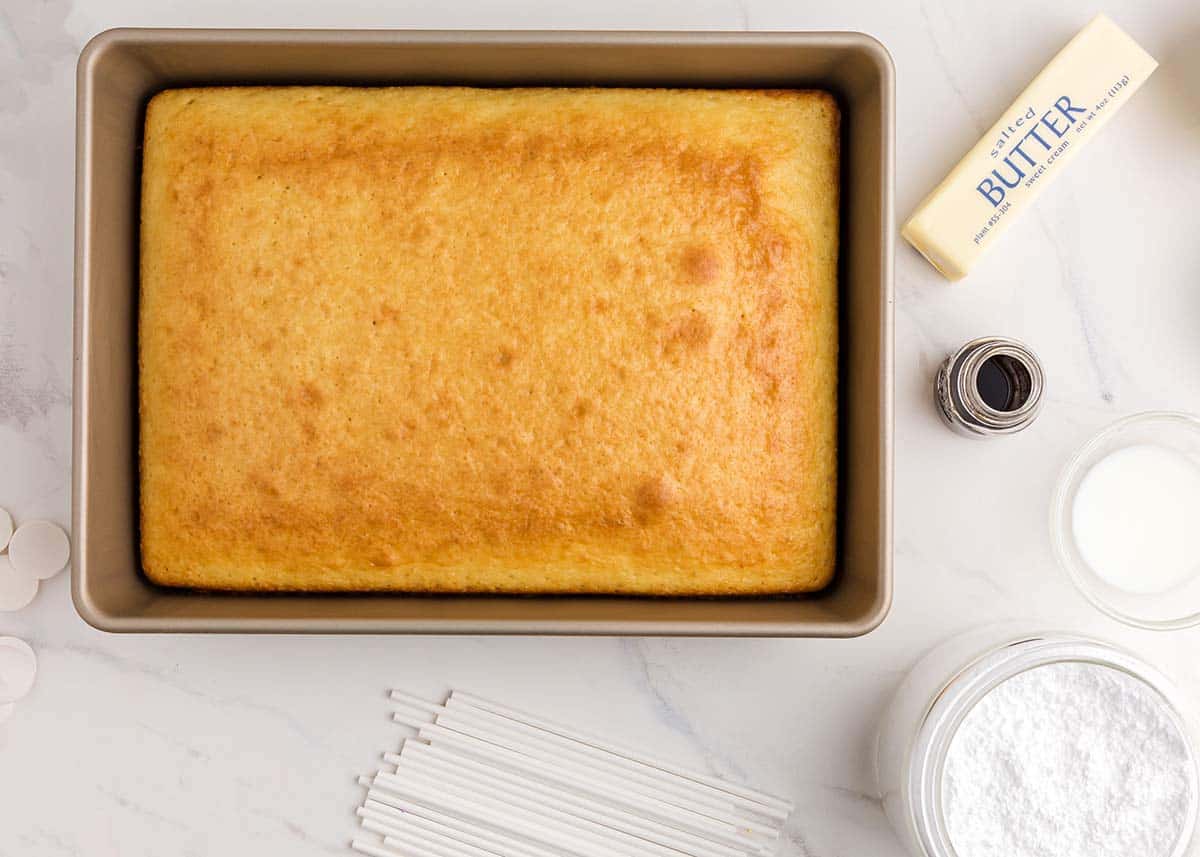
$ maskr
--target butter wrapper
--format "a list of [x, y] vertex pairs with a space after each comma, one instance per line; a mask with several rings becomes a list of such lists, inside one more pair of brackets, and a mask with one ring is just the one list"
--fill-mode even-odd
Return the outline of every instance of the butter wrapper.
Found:
[[1101, 129], [1155, 70], [1157, 62], [1106, 16], [1100, 15], [1075, 36], [1025, 89], [1000, 119], [926, 198], [902, 228], [902, 235], [949, 280], [962, 279], [978, 259]]

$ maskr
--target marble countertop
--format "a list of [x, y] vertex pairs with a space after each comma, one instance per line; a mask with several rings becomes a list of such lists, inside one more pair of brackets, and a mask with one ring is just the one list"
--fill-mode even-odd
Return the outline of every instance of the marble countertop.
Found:
[[[371, 770], [402, 734], [387, 718], [385, 691], [391, 685], [434, 696], [451, 687], [471, 689], [792, 797], [797, 804], [785, 853], [791, 857], [902, 856], [875, 796], [871, 760], [874, 731], [890, 693], [921, 652], [958, 631], [1000, 619], [1089, 631], [1136, 648], [1175, 676], [1200, 709], [1200, 630], [1160, 634], [1128, 630], [1098, 615], [1077, 595], [1051, 556], [1047, 525], [1049, 497], [1058, 471], [1074, 448], [1106, 423], [1135, 411], [1161, 408], [1200, 411], [1200, 212], [1192, 198], [1200, 183], [1200, 8], [1193, 3], [1112, 0], [1107, 11], [1163, 63], [1157, 74], [965, 283], [950, 287], [905, 244], [896, 251], [896, 600], [883, 627], [860, 640], [790, 640], [111, 636], [86, 627], [71, 607], [66, 574], [48, 583], [29, 609], [0, 616], [0, 633], [21, 636], [37, 649], [41, 666], [37, 687], [0, 729], [0, 857], [346, 853], [360, 792], [353, 775]], [[903, 218], [1059, 47], [1091, 18], [1095, 5], [1083, 0], [963, 4], [936, 0], [698, 0], [678, 4], [615, 0], [597, 4], [541, 0], [416, 0], [390, 8], [376, 0], [193, 0], [0, 0], [0, 504], [19, 518], [69, 519], [74, 69], [77, 51], [97, 31], [122, 25], [863, 30], [882, 40], [896, 60], [898, 87], [897, 215]], [[1023, 338], [1044, 358], [1049, 396], [1039, 422], [1019, 436], [984, 442], [961, 439], [942, 428], [931, 405], [932, 373], [950, 349], [988, 332]]]

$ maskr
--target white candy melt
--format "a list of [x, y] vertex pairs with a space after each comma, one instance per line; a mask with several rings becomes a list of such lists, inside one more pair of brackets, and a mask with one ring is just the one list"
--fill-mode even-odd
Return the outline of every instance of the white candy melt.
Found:
[[61, 528], [49, 521], [32, 521], [22, 525], [13, 533], [9, 546], [9, 553], [12, 563], [19, 571], [39, 580], [48, 579], [62, 570], [68, 563], [70, 556], [70, 544], [67, 535]]
[[38, 579], [29, 575], [15, 567], [10, 557], [0, 557], [0, 611], [10, 612], [22, 609], [30, 603], [37, 594], [39, 583]]
[[1200, 574], [1200, 543], [1197, 539], [1197, 527], [1200, 522], [1200, 465], [1175, 449], [1142, 443], [1117, 450], [1093, 465], [1078, 485], [1072, 508], [1072, 534], [1082, 559], [1097, 576], [1114, 587], [1130, 593], [1145, 594], [1166, 592]]
[[0, 551], [3, 551], [8, 544], [13, 531], [13, 522], [9, 513], [0, 507]]
[[33, 685], [37, 669], [37, 661], [35, 653], [24, 641], [14, 637], [0, 637], [0, 703], [5, 704], [12, 703], [27, 695]]

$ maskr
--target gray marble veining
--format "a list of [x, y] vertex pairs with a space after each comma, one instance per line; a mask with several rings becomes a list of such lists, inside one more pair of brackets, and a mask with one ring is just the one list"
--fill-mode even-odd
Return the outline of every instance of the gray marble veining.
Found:
[[[906, 245], [897, 251], [896, 598], [883, 628], [861, 640], [795, 641], [148, 637], [108, 637], [85, 626], [72, 611], [65, 575], [47, 583], [30, 609], [0, 616], [0, 633], [26, 637], [41, 655], [38, 685], [0, 730], [0, 857], [344, 853], [361, 793], [353, 778], [379, 766], [378, 751], [397, 746], [403, 731], [387, 719], [386, 690], [395, 685], [433, 696], [453, 686], [470, 689], [791, 797], [797, 805], [782, 853], [792, 857], [903, 857], [872, 792], [871, 741], [889, 695], [922, 650], [957, 631], [1003, 618], [1090, 631], [1138, 648], [1181, 680], [1194, 701], [1200, 692], [1196, 630], [1160, 636], [1127, 631], [1096, 615], [1072, 590], [1050, 555], [1046, 517], [1055, 476], [1068, 454], [1092, 432], [1126, 412], [1163, 407], [1200, 412], [1200, 214], [1190, 200], [1200, 181], [1200, 10], [1183, 0], [1150, 4], [1114, 0], [1106, 10], [1164, 62], [1156, 76], [964, 283], [948, 286]], [[201, 0], [178, 4], [140, 0], [0, 0], [0, 503], [20, 519], [45, 516], [66, 524], [69, 504], [74, 60], [87, 38], [112, 25], [852, 29], [873, 33], [893, 52], [898, 72], [897, 214], [903, 218], [1095, 7], [1080, 0], [997, 4], [871, 0], [706, 0], [685, 4], [487, 0], [383, 4], [370, 0]], [[1045, 411], [1033, 427], [1014, 438], [974, 443], [948, 433], [932, 411], [932, 375], [946, 353], [968, 339], [991, 332], [1024, 339], [1042, 356], [1049, 378]]]

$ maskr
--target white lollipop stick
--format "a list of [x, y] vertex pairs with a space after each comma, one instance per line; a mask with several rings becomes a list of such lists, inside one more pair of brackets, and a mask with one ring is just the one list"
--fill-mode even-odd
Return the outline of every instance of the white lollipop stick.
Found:
[[681, 811], [691, 816], [734, 825], [737, 829], [760, 830], [754, 821], [735, 814], [726, 805], [723, 811], [719, 803], [699, 802], [673, 794], [665, 789], [652, 786], [640, 787], [617, 776], [603, 775], [593, 770], [577, 771], [560, 759], [545, 761], [525, 756], [518, 752], [488, 742], [481, 738], [456, 732], [434, 724], [422, 724], [418, 726], [397, 714], [398, 721], [419, 729], [419, 737], [441, 748], [449, 747], [473, 757], [487, 760], [498, 759], [506, 768], [524, 771], [531, 775], [556, 782], [581, 791], [617, 792], [634, 802], [653, 801], [653, 805]]
[[27, 695], [33, 685], [37, 669], [36, 655], [26, 642], [14, 637], [0, 637], [0, 703], [12, 703]]
[[789, 800], [686, 768], [639, 751], [589, 734], [500, 704], [462, 691], [453, 691], [446, 705], [450, 708], [463, 705], [499, 716], [518, 724], [551, 733], [574, 742], [578, 742], [647, 767], [666, 772], [767, 807], [768, 814], [785, 819], [794, 807]]
[[9, 556], [13, 566], [27, 575], [39, 580], [49, 579], [62, 570], [68, 563], [70, 556], [70, 544], [66, 533], [54, 523], [42, 520], [27, 522], [16, 529], [9, 543]]
[[567, 734], [566, 727], [556, 726], [557, 732], [543, 726], [551, 721], [525, 722], [462, 702], [463, 698], [477, 699], [454, 691], [445, 707], [433, 704], [394, 689], [390, 697], [403, 705], [419, 708], [435, 715], [437, 723], [457, 731], [480, 735], [486, 739], [507, 746], [516, 741], [556, 752], [587, 766], [610, 772], [623, 771], [625, 775], [646, 783], [669, 784], [676, 789], [685, 789], [694, 794], [724, 800], [739, 808], [782, 820], [790, 813], [790, 802], [754, 790], [728, 783], [720, 779], [674, 767], [665, 767], [668, 763], [635, 758], [632, 751], [619, 750], [599, 743], [598, 739], [582, 740]]
[[523, 741], [517, 738], [480, 727], [476, 724], [463, 724], [441, 716], [437, 723], [429, 723], [401, 712], [393, 712], [393, 720], [417, 730], [420, 739], [432, 741], [433, 737], [445, 734], [478, 740], [548, 764], [569, 765], [572, 770], [596, 774], [610, 780], [623, 778], [638, 790], [667, 791], [677, 797], [701, 804], [719, 812], [735, 812], [731, 804], [718, 798], [693, 792], [687, 784], [646, 781], [627, 771], [620, 769], [598, 768], [588, 760], [558, 752], [554, 749]]
[[10, 514], [2, 508], [0, 508], [0, 551], [3, 551], [8, 544], [13, 531], [13, 523]]
[[14, 611], [19, 610], [28, 605], [37, 594], [39, 580], [18, 569], [13, 565], [10, 556], [6, 559], [0, 557], [0, 611]]
[[395, 857], [397, 852], [383, 845], [356, 838], [351, 843], [351, 848], [370, 857]]
[[[369, 800], [357, 811], [361, 817], [373, 817], [376, 821], [396, 827], [410, 826], [436, 832], [491, 852], [500, 857], [561, 857], [561, 855], [547, 851], [461, 819], [445, 815], [418, 805], [406, 803], [407, 810], [403, 811], [392, 806]], [[405, 803], [398, 799], [397, 803]]]
[[417, 737], [405, 740], [399, 753], [384, 753], [384, 760], [396, 768], [358, 781], [367, 788], [365, 805], [358, 811], [363, 829], [383, 836], [383, 850], [396, 857], [626, 857], [760, 857], [773, 852], [791, 802], [750, 787], [733, 784], [598, 737], [481, 698], [455, 692], [444, 705], [394, 690], [390, 697], [403, 708], [392, 719], [417, 731]]
[[748, 850], [730, 834], [729, 844], [719, 843], [704, 835], [674, 827], [630, 809], [614, 806], [606, 802], [535, 782], [463, 760], [445, 759], [437, 755], [435, 748], [421, 744], [405, 744], [405, 757], [387, 754], [386, 759], [398, 765], [397, 776], [416, 771], [462, 784], [468, 783], [474, 788], [507, 793], [540, 801], [543, 805], [575, 815], [590, 817], [616, 829], [623, 829], [649, 841], [702, 857], [737, 857]]
[[3, 724], [15, 710], [16, 706], [15, 703], [6, 703], [4, 704], [0, 704], [0, 724]]

